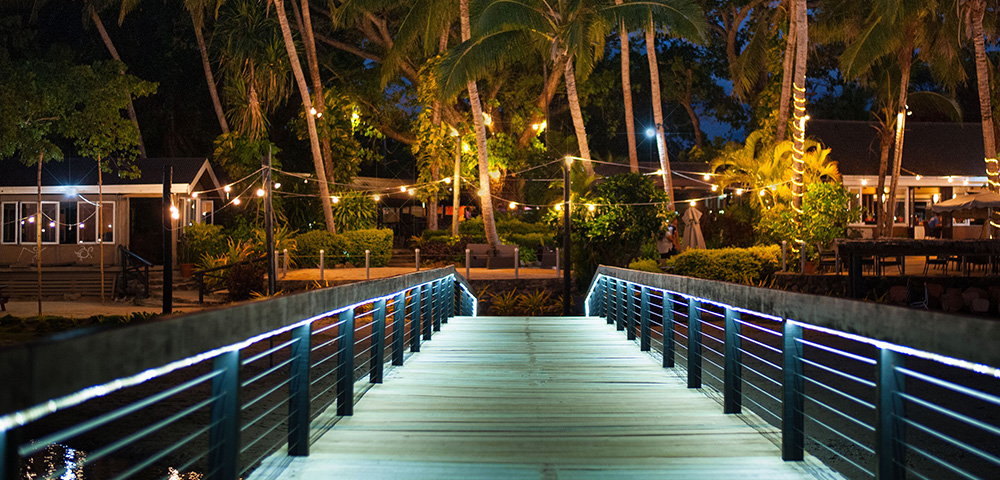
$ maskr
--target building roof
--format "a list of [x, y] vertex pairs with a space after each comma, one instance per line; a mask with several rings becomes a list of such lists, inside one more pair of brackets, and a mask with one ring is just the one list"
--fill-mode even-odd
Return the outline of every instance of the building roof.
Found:
[[[203, 158], [148, 158], [134, 160], [142, 175], [137, 179], [123, 178], [115, 174], [104, 173], [102, 180], [104, 185], [162, 185], [164, 165], [173, 164], [173, 184], [190, 184], [198, 180], [207, 161]], [[42, 170], [42, 187], [86, 186], [98, 184], [97, 162], [92, 159], [86, 158], [67, 158], [61, 161], [44, 162]], [[25, 165], [15, 160], [8, 160], [1, 163], [4, 173], [0, 178], [0, 187], [33, 187], [37, 185], [37, 167]]]
[[[909, 172], [926, 176], [985, 176], [984, 149], [981, 123], [908, 122], [905, 131], [902, 166], [904, 176]], [[844, 175], [877, 175], [880, 161], [879, 140], [876, 124], [872, 122], [825, 120], [818, 119], [808, 121], [806, 136], [820, 141], [831, 150], [830, 159], [838, 162], [839, 171]]]

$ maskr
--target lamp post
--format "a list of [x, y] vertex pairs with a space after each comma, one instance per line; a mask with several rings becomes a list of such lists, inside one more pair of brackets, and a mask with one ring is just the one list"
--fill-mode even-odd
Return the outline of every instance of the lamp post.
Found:
[[264, 190], [266, 196], [264, 205], [265, 209], [265, 229], [266, 255], [268, 282], [268, 295], [273, 296], [276, 292], [276, 262], [274, 249], [273, 220], [272, 164], [271, 147], [269, 144], [268, 153], [264, 161], [264, 172], [263, 176]]
[[564, 182], [563, 215], [564, 219], [563, 248], [564, 259], [563, 264], [564, 279], [563, 292], [563, 315], [568, 317], [571, 313], [571, 276], [570, 259], [571, 247], [570, 198], [570, 169], [573, 159], [572, 157], [566, 157], [563, 167], [564, 171]]
[[173, 265], [172, 261], [173, 251], [172, 230], [173, 225], [170, 208], [171, 204], [172, 164], [167, 163], [163, 168], [162, 218], [163, 242], [163, 279], [162, 314], [168, 314], [172, 313], [173, 271]]

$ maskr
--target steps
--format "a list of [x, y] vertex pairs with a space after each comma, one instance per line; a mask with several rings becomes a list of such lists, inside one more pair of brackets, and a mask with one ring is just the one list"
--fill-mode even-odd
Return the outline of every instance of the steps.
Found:
[[[86, 296], [99, 297], [101, 293], [101, 275], [99, 270], [88, 268], [60, 267], [51, 267], [47, 268], [43, 266], [42, 271], [42, 297]], [[6, 269], [0, 272], [0, 284], [6, 285], [4, 295], [14, 298], [25, 297], [35, 297], [38, 293], [38, 272], [33, 269]], [[105, 295], [112, 295], [115, 281], [120, 271], [117, 267], [110, 267], [105, 270]]]
[[392, 256], [387, 265], [387, 267], [406, 267], [413, 268], [415, 260], [414, 251], [409, 249], [401, 248], [394, 248], [392, 251]]

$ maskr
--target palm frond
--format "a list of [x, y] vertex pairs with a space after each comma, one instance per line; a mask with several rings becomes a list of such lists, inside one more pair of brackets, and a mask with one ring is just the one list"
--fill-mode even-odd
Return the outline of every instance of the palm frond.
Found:
[[648, 28], [651, 14], [654, 24], [664, 29], [673, 36], [684, 38], [692, 42], [701, 44], [706, 42], [708, 28], [702, 8], [695, 2], [691, 0], [642, 0], [625, 2], [621, 5], [610, 5], [600, 8], [597, 13], [606, 18], [609, 23], [613, 25], [624, 23], [627, 30], [632, 31]]
[[528, 32], [517, 30], [509, 30], [474, 38], [455, 47], [448, 52], [437, 71], [437, 79], [439, 87], [439, 95], [443, 98], [449, 98], [459, 93], [471, 81], [480, 79], [499, 69], [516, 61], [531, 52], [530, 48], [532, 35]]
[[514, 29], [532, 31], [540, 34], [551, 35], [556, 29], [555, 23], [544, 11], [530, 1], [522, 0], [487, 0], [473, 3], [477, 8], [473, 16], [476, 20], [473, 29], [473, 36], [482, 35], [488, 35], [502, 31]]

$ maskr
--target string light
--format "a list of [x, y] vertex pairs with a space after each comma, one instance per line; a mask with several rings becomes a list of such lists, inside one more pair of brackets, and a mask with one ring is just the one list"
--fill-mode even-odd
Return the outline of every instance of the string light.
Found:
[[262, 188], [258, 188], [256, 191], [256, 195], [259, 197], [263, 197], [265, 194], [265, 190]]
[[741, 188], [737, 188], [735, 192], [736, 195], [742, 195], [744, 190]]
[[713, 191], [713, 192], [718, 190], [718, 186], [713, 184], [712, 186], [711, 184], [711, 191]]
[[707, 173], [706, 172], [703, 176], [703, 179], [707, 181], [711, 180], [711, 175]]
[[273, 184], [275, 189], [280, 189], [281, 185], [281, 183], [280, 182], [277, 182]]
[[411, 196], [413, 196], [415, 193], [415, 189], [410, 189], [406, 192]]
[[691, 200], [688, 202], [690, 207], [695, 207], [697, 202], [695, 200]]
[[407, 192], [407, 187], [405, 186], [401, 186], [400, 188], [400, 192], [404, 193]]
[[375, 195], [371, 198], [373, 198], [373, 201], [378, 202], [381, 200], [381, 196], [379, 195]]
[[231, 202], [235, 205], [240, 205], [241, 203], [241, 201], [239, 197], [237, 197]]
[[338, 196], [332, 196], [331, 199], [333, 204], [339, 203], [340, 199]]
[[560, 203], [561, 204], [556, 204], [555, 207], [556, 211], [562, 211], [562, 204]]
[[509, 209], [514, 210], [516, 209], [518, 204], [517, 203], [512, 201], [512, 202], [509, 203]]
[[588, 211], [593, 212], [596, 210], [596, 206], [593, 204], [587, 204], [587, 207]]
[[193, 192], [192, 194], [192, 198], [195, 199], [197, 199], [199, 194], [198, 192]]

